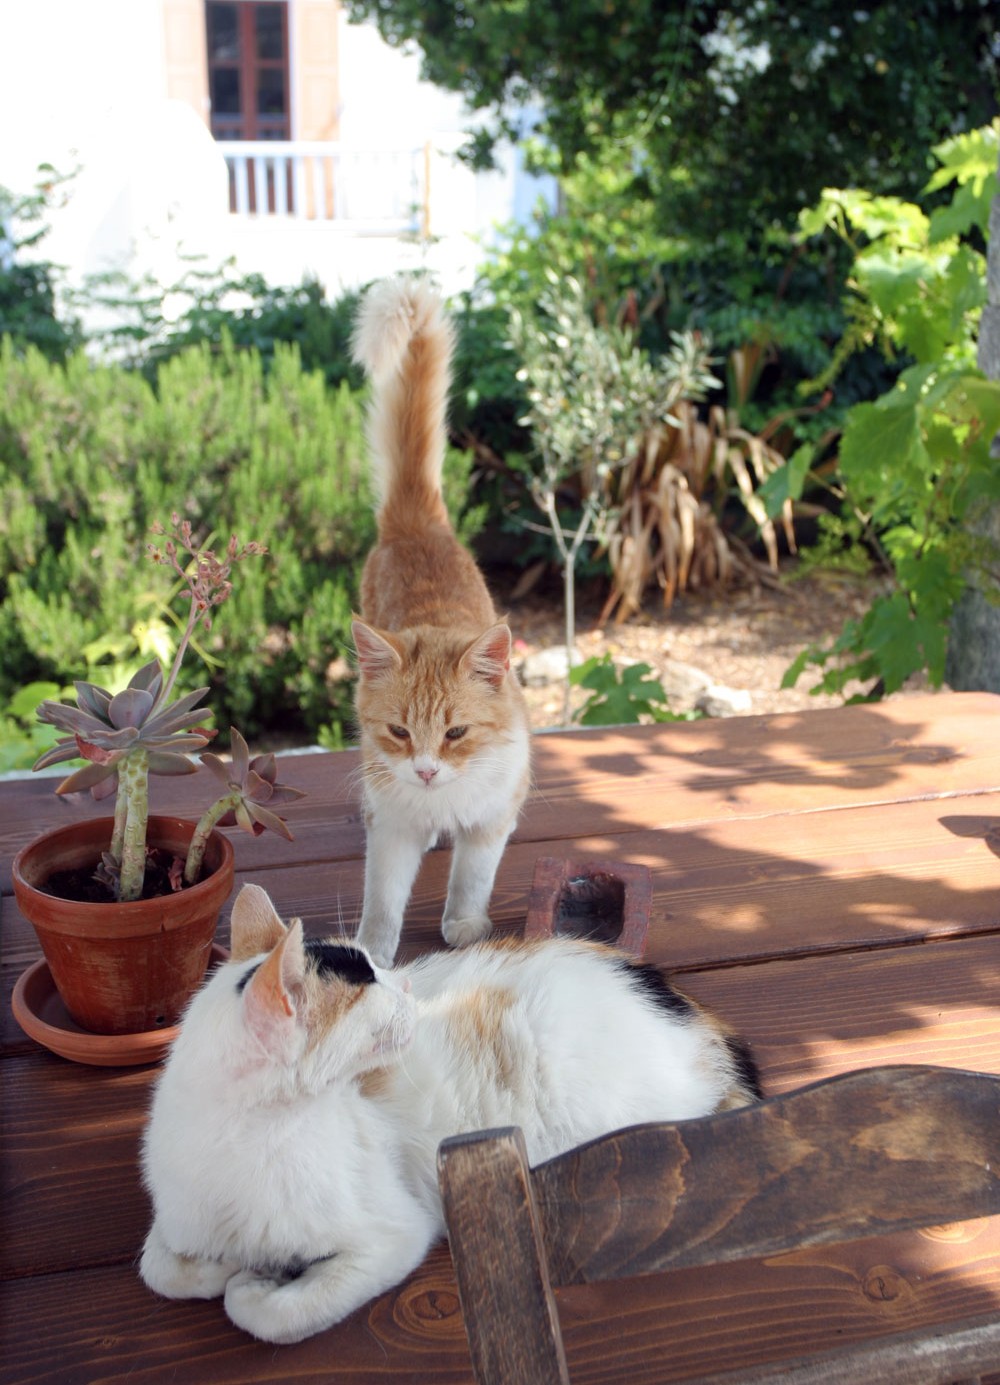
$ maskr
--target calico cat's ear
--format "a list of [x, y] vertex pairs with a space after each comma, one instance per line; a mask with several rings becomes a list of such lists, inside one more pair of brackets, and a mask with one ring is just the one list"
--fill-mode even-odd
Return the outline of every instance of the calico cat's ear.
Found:
[[393, 643], [381, 633], [356, 618], [352, 622], [352, 632], [362, 675], [369, 678], [376, 678], [392, 672], [399, 668], [402, 663], [401, 655]]
[[296, 1004], [305, 974], [305, 955], [301, 920], [296, 919], [267, 957], [253, 973], [243, 992], [244, 1017], [247, 1026], [269, 1055], [279, 1058], [286, 1053], [288, 1041], [295, 1028]]
[[231, 957], [233, 961], [242, 961], [271, 950], [284, 938], [286, 930], [267, 893], [259, 886], [248, 884], [242, 887], [234, 903], [231, 916]]
[[461, 659], [461, 666], [475, 677], [482, 679], [495, 688], [501, 686], [509, 670], [512, 640], [510, 628], [503, 622], [490, 628], [467, 648]]

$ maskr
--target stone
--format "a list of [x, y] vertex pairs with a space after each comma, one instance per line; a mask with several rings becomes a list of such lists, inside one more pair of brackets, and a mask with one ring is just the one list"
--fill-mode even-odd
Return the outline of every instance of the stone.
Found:
[[[527, 687], [542, 687], [563, 682], [567, 675], [567, 653], [565, 645], [558, 645], [534, 651], [523, 658], [518, 671], [521, 682]], [[583, 662], [583, 656], [574, 648], [572, 655], [572, 666], [577, 666]]]
[[694, 665], [667, 658], [662, 668], [660, 682], [669, 701], [693, 701], [710, 687], [713, 681], [710, 675]]
[[747, 714], [753, 711], [752, 697], [749, 691], [742, 689], [733, 689], [721, 684], [712, 684], [698, 695], [695, 701], [695, 709], [710, 717], [721, 718]]

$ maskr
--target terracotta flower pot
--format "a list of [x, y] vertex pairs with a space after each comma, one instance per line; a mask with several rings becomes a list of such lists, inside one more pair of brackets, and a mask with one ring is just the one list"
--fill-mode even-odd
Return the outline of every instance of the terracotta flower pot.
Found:
[[[113, 820], [105, 817], [56, 829], [35, 839], [17, 854], [12, 865], [15, 896], [20, 910], [34, 927], [57, 989], [70, 1016], [82, 1027], [100, 1034], [141, 1033], [175, 1024], [188, 1000], [204, 979], [219, 914], [232, 889], [234, 873], [233, 846], [223, 834], [213, 831], [205, 851], [205, 877], [194, 886], [166, 896], [124, 903], [76, 902], [44, 893], [44, 882], [55, 872], [97, 863], [110, 842]], [[183, 857], [196, 825], [184, 819], [150, 816], [147, 842]]]

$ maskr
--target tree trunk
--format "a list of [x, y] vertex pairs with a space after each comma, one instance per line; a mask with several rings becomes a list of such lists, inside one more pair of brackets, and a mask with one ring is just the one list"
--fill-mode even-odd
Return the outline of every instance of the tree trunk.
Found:
[[[945, 680], [954, 690], [985, 690], [1000, 693], [1000, 592], [989, 593], [973, 578], [955, 606], [950, 624]], [[987, 263], [988, 301], [983, 309], [978, 340], [978, 365], [990, 379], [1000, 380], [1000, 193], [998, 189], [991, 206]], [[992, 506], [974, 521], [974, 530], [1000, 548], [1000, 506]], [[992, 454], [1000, 462], [1000, 438], [993, 441]]]

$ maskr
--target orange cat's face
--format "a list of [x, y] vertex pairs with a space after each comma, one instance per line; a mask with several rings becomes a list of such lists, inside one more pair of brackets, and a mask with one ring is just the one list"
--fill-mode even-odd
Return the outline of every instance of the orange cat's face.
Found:
[[472, 763], [500, 746], [519, 711], [508, 685], [510, 633], [505, 625], [496, 625], [475, 640], [430, 627], [390, 635], [355, 622], [354, 631], [361, 671], [356, 706], [366, 757], [366, 770], [374, 785], [392, 780], [433, 793], [460, 779]]

